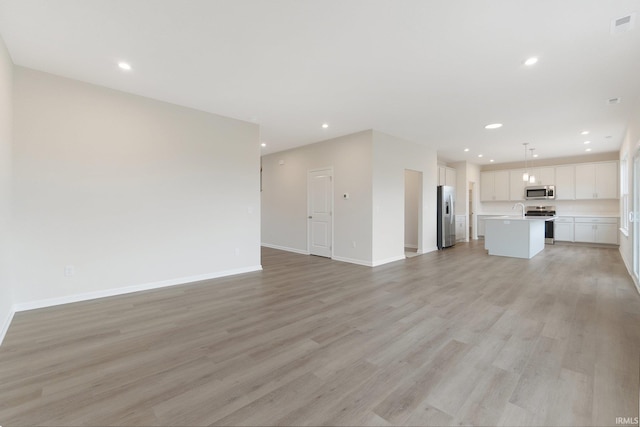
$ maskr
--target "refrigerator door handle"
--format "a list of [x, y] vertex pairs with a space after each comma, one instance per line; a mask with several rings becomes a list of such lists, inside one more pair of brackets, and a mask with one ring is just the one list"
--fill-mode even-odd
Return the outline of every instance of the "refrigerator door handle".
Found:
[[454, 224], [455, 219], [454, 221], [453, 208], [453, 198], [451, 194], [449, 194], [449, 206], [451, 206], [451, 209], [452, 211], [450, 215], [450, 223], [453, 224]]

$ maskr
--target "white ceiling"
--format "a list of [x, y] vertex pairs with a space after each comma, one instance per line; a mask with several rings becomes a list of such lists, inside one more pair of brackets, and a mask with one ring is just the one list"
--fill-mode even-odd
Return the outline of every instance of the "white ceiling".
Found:
[[[640, 104], [640, 24], [631, 31], [613, 36], [610, 32], [611, 20], [640, 10], [640, 0], [145, 0], [0, 0], [0, 30], [15, 64], [260, 124], [262, 138], [268, 145], [262, 152], [269, 153], [371, 128], [434, 147], [445, 161], [467, 160], [478, 163], [518, 161], [524, 159], [523, 142], [529, 142], [542, 159], [586, 154], [582, 130], [589, 129], [592, 153], [617, 151], [632, 113]], [[134, 69], [126, 73], [118, 68], [117, 62], [129, 61]], [[502, 129], [487, 131], [483, 126], [496, 122], [505, 124]], [[538, 55], [539, 63], [525, 68], [523, 60]], [[622, 103], [608, 106], [607, 99], [621, 96]]]

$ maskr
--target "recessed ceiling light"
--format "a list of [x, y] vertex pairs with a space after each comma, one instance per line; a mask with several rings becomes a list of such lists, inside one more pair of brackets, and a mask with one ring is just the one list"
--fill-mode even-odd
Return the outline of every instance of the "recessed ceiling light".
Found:
[[464, 152], [468, 152], [471, 150], [469, 148], [465, 148], [464, 151]]
[[483, 157], [483, 154], [479, 154], [478, 157], [481, 158]]
[[591, 143], [591, 141], [584, 141], [585, 146], [586, 145]]
[[490, 162], [494, 162], [494, 159], [490, 159]]
[[261, 146], [263, 147], [266, 147], [267, 144], [263, 142], [262, 144], [261, 142]]
[[327, 128], [330, 126], [326, 123], [324, 123], [323, 125], [322, 123], [322, 128], [326, 129]]
[[581, 132], [581, 135], [585, 135], [589, 134], [589, 131], [587, 130], [585, 130]]
[[496, 129], [502, 127], [503, 125], [499, 123], [493, 123], [495, 124], [490, 124], [485, 126], [485, 129]]
[[585, 149], [586, 152], [589, 152], [593, 150], [590, 148]]
[[119, 62], [118, 65], [120, 69], [127, 71], [131, 70], [131, 68], [132, 68], [130, 64], [125, 62]]
[[538, 62], [538, 58], [536, 57], [529, 57], [524, 63], [524, 65], [529, 66], [531, 66], [537, 63]]
[[540, 155], [537, 154], [533, 154], [533, 157], [536, 158]]

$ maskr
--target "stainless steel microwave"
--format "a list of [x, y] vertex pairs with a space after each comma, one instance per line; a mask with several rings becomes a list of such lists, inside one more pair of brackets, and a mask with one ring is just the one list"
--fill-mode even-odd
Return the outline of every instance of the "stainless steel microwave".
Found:
[[547, 200], [551, 199], [555, 199], [555, 186], [551, 185], [547, 185], [543, 186], [533, 186], [525, 187], [525, 199], [530, 200], [538, 200], [543, 199]]

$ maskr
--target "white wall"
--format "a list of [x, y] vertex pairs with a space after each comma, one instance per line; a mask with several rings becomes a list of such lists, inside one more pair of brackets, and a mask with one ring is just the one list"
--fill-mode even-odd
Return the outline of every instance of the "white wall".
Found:
[[[370, 265], [372, 260], [372, 216], [371, 212], [372, 198], [372, 131], [365, 131], [265, 156], [262, 159], [263, 174], [262, 179], [262, 243], [267, 246], [308, 254], [307, 241], [307, 175], [309, 170], [328, 167], [333, 167], [334, 200], [334, 231], [333, 254], [334, 259]], [[342, 195], [349, 192], [350, 198], [345, 200]]]
[[419, 252], [425, 253], [435, 250], [437, 241], [436, 230], [437, 211], [436, 207], [438, 170], [436, 151], [424, 145], [409, 142], [374, 130], [373, 138], [373, 266], [404, 258], [404, 170], [408, 169], [423, 172], [423, 181], [422, 230], [420, 230]]
[[8, 327], [12, 316], [13, 296], [12, 283], [10, 271], [11, 263], [10, 259], [11, 225], [11, 194], [12, 172], [12, 146], [13, 134], [12, 130], [13, 118], [13, 93], [12, 86], [13, 64], [2, 38], [0, 38], [0, 344]]
[[422, 189], [422, 173], [407, 169], [405, 172], [405, 203], [404, 207], [405, 217], [404, 223], [405, 231], [404, 247], [418, 249], [419, 227], [420, 204]]
[[[629, 210], [633, 210], [633, 195], [640, 183], [633, 180], [633, 159], [635, 154], [640, 148], [640, 109], [634, 115], [632, 120], [627, 129], [626, 135], [620, 150], [620, 162], [627, 153], [629, 160], [629, 175], [628, 179], [629, 187]], [[640, 284], [635, 277], [633, 273], [633, 243], [634, 227], [640, 226], [640, 223], [634, 222], [629, 222], [629, 234], [627, 237], [623, 232], [619, 233], [619, 240], [620, 244], [619, 249], [622, 257], [632, 277], [639, 292], [640, 292]], [[622, 216], [624, 214], [622, 210], [622, 202], [621, 200], [619, 208]]]
[[[16, 67], [14, 71], [14, 248], [17, 308], [22, 309], [140, 289], [169, 285], [260, 268], [259, 128], [255, 125], [22, 68]], [[66, 265], [74, 266], [75, 276], [65, 278]]]
[[[262, 160], [263, 172], [262, 213], [262, 243], [266, 246], [307, 254], [307, 172], [312, 169], [334, 167], [334, 259], [374, 266], [404, 258], [404, 193], [405, 168], [423, 173], [421, 208], [423, 229], [419, 231], [420, 239], [417, 244], [422, 252], [436, 251], [436, 204], [437, 160], [435, 151], [425, 146], [413, 143], [376, 131], [366, 131], [265, 156]], [[350, 193], [350, 199], [341, 198], [344, 193]]]

